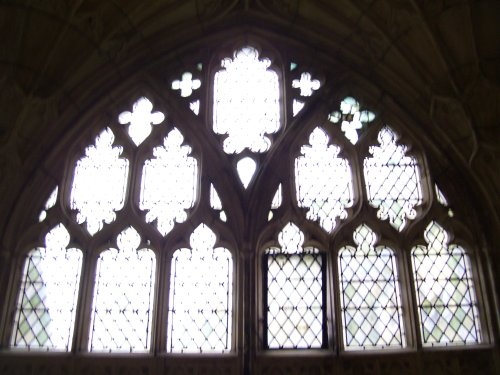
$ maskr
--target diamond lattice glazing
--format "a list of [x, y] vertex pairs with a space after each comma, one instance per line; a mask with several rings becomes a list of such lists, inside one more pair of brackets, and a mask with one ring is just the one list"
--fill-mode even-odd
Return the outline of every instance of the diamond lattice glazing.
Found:
[[440, 345], [478, 343], [481, 339], [475, 293], [471, 274], [469, 257], [463, 248], [457, 245], [448, 245], [448, 234], [437, 222], [431, 222], [424, 233], [428, 246], [416, 246], [412, 252], [412, 260], [419, 308], [420, 326], [423, 344], [427, 346]]
[[391, 249], [382, 246], [374, 247], [375, 235], [367, 225], [362, 225], [355, 230], [354, 239], [358, 247], [345, 247], [339, 251], [339, 261], [341, 292], [341, 302], [344, 336], [344, 344], [347, 349], [364, 349], [394, 347], [401, 347], [405, 346], [397, 273], [394, 253]]

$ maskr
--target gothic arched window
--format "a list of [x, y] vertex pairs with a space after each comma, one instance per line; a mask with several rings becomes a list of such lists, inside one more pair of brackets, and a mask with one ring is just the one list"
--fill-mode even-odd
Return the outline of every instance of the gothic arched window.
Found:
[[187, 60], [180, 70], [176, 64], [165, 65], [161, 78], [137, 82], [132, 92], [121, 91], [109, 122], [81, 124], [82, 135], [70, 146], [66, 170], [59, 173], [57, 186], [50, 186], [38, 220], [22, 240], [8, 308], [11, 318], [3, 327], [10, 332], [8, 347], [23, 350], [167, 353], [171, 358], [184, 353], [241, 354], [252, 341], [259, 351], [313, 349], [332, 352], [417, 348], [439, 345], [466, 345], [484, 342], [478, 284], [474, 276], [474, 251], [469, 238], [451, 237], [451, 230], [460, 226], [426, 161], [425, 146], [397, 117], [364, 109], [353, 93], [364, 94], [353, 85], [335, 83], [331, 74], [304, 57], [291, 60], [292, 50], [253, 43], [215, 49], [212, 55]]

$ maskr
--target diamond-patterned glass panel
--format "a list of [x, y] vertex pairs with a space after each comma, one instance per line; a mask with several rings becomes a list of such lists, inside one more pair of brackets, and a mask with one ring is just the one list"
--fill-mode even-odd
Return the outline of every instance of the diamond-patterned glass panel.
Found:
[[155, 254], [149, 249], [138, 249], [141, 240], [139, 234], [132, 228], [128, 228], [117, 237], [118, 249], [111, 248], [103, 252], [98, 259], [93, 305], [91, 329], [89, 344], [89, 351], [129, 352], [146, 351], [150, 349], [156, 264]]
[[154, 158], [145, 161], [142, 174], [140, 199], [139, 204], [140, 209], [146, 211], [146, 222], [150, 223], [156, 220], [156, 227], [162, 235], [168, 234], [173, 228], [176, 222], [181, 223], [187, 219], [187, 210], [193, 206], [196, 200], [198, 184], [198, 161], [191, 155], [191, 147], [184, 144], [184, 137], [175, 127], [164, 139], [163, 145], [153, 149]]
[[422, 339], [424, 346], [479, 343], [481, 339], [481, 335], [475, 293], [470, 266], [469, 257], [463, 248], [457, 245], [448, 245], [449, 241], [447, 232], [436, 222], [431, 221], [424, 234], [428, 246], [416, 246], [412, 251], [412, 259]]
[[338, 259], [339, 263], [341, 291], [341, 306], [343, 323], [344, 345], [346, 349], [379, 349], [389, 347], [405, 347], [405, 340], [402, 319], [402, 312], [395, 257], [392, 250], [383, 246], [374, 247], [376, 237], [372, 230], [366, 225], [361, 225], [355, 230], [354, 237], [357, 248], [345, 247], [340, 250]]
[[170, 290], [168, 320], [168, 345], [167, 350], [171, 352], [226, 352], [231, 350], [232, 323], [233, 277], [233, 263], [232, 256], [229, 250], [221, 247], [214, 248], [216, 236], [208, 226], [201, 224], [191, 235], [191, 248], [185, 248], [175, 251], [172, 259], [171, 268]]
[[259, 59], [259, 53], [255, 48], [248, 46], [234, 52], [234, 59], [228, 58], [221, 61], [222, 69], [215, 73], [214, 82], [213, 128], [216, 134], [225, 135], [223, 143], [224, 152], [230, 154], [239, 153], [246, 149], [255, 152], [266, 152], [271, 147], [271, 139], [269, 135], [276, 133], [280, 126], [280, 95], [278, 74], [273, 70], [269, 68], [272, 62], [268, 59]]
[[279, 237], [281, 248], [268, 248], [264, 256], [264, 261], [267, 295], [265, 304], [267, 324], [267, 346], [272, 349], [293, 348], [320, 348], [326, 345], [323, 335], [325, 322], [324, 309], [324, 292], [323, 287], [324, 257], [316, 248], [303, 248], [303, 235], [297, 227], [290, 223], [284, 228]]
[[340, 147], [329, 144], [329, 137], [321, 128], [317, 128], [310, 134], [309, 144], [301, 147], [301, 155], [295, 159], [295, 181], [298, 206], [308, 208], [307, 216], [308, 220], [319, 220], [321, 227], [326, 231], [331, 233], [336, 226], [338, 219], [342, 220], [347, 218], [348, 214], [346, 208], [352, 206], [353, 202], [352, 179], [350, 166], [347, 160], [339, 157]]
[[92, 235], [103, 228], [103, 223], [112, 223], [116, 218], [116, 211], [120, 210], [124, 205], [129, 166], [129, 160], [120, 157], [123, 149], [120, 145], [113, 147], [114, 135], [111, 129], [107, 128], [96, 138], [95, 145], [88, 146], [85, 150], [85, 156], [79, 159], [75, 167], [70, 201], [72, 210], [77, 210], [77, 222], [82, 225], [85, 221], [88, 232]]
[[390, 224], [401, 232], [409, 220], [416, 217], [417, 213], [414, 207], [422, 204], [422, 196], [419, 170], [416, 158], [405, 156], [406, 146], [396, 144], [396, 135], [389, 127], [385, 127], [378, 133], [378, 139], [380, 146], [371, 146], [368, 151], [374, 156], [364, 159], [364, 172], [368, 197], [370, 205], [378, 209], [378, 217], [383, 220], [389, 219]]
[[16, 316], [10, 347], [62, 351], [70, 351], [71, 347], [82, 262], [82, 254], [79, 249], [67, 248], [70, 240], [69, 234], [64, 226], [60, 224], [47, 234], [45, 239], [46, 247], [32, 250], [28, 255], [24, 264], [23, 277], [17, 304]]

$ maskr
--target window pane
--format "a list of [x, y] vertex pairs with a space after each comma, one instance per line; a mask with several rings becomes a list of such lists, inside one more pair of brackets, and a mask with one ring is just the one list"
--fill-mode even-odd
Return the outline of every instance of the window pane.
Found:
[[339, 253], [339, 263], [341, 290], [341, 304], [344, 338], [344, 345], [346, 349], [378, 349], [388, 347], [405, 347], [405, 341], [402, 320], [402, 313], [395, 257], [392, 250], [383, 246], [373, 247], [376, 239], [374, 232], [367, 225], [361, 225], [355, 230], [354, 237], [357, 248], [349, 247], [342, 248]]
[[222, 69], [216, 72], [214, 80], [214, 106], [213, 129], [216, 134], [227, 135], [223, 143], [223, 150], [229, 154], [242, 152], [246, 148], [253, 152], [264, 152], [270, 149], [271, 141], [269, 135], [278, 131], [280, 124], [279, 80], [275, 71], [268, 69], [272, 62], [268, 59], [260, 60], [258, 51], [251, 47], [246, 47], [234, 52], [234, 59], [228, 58], [221, 61]]
[[424, 234], [428, 246], [416, 246], [412, 252], [412, 258], [419, 310], [420, 326], [424, 346], [476, 343], [480, 342], [481, 338], [475, 294], [468, 256], [463, 248], [457, 245], [448, 245], [448, 234], [440, 225], [431, 221]]
[[185, 248], [175, 251], [172, 259], [170, 289], [168, 321], [168, 343], [167, 350], [171, 352], [225, 352], [231, 350], [232, 318], [233, 260], [229, 250], [221, 247], [214, 248], [216, 237], [210, 228], [202, 223], [193, 233], [190, 238], [191, 248]]
[[361, 133], [362, 133], [368, 123], [374, 120], [375, 116], [373, 112], [365, 110], [361, 111], [359, 102], [352, 97], [346, 97], [341, 101], [339, 110], [332, 112], [329, 116], [329, 120], [334, 123], [339, 125], [346, 138], [353, 144], [357, 143]]
[[45, 204], [43, 209], [40, 211], [39, 218], [39, 222], [41, 222], [45, 219], [47, 215], [47, 211], [51, 208], [54, 207], [57, 201], [58, 193], [58, 186], [56, 186], [47, 200]]
[[145, 351], [150, 349], [156, 262], [155, 256], [152, 250], [146, 249], [137, 250], [141, 240], [139, 234], [132, 228], [127, 228], [118, 237], [118, 249], [111, 248], [103, 252], [98, 259], [92, 314], [91, 335], [89, 347], [90, 351], [124, 351], [128, 352]]
[[123, 148], [119, 146], [113, 147], [114, 135], [108, 127], [96, 138], [95, 145], [88, 146], [85, 150], [85, 156], [78, 160], [75, 168], [70, 200], [72, 209], [77, 210], [77, 220], [79, 224], [86, 222], [88, 232], [92, 235], [102, 229], [104, 222], [109, 224], [115, 220], [116, 216], [115, 211], [120, 210], [124, 205], [129, 165], [128, 160], [120, 157]]
[[16, 318], [10, 347], [37, 348], [48, 350], [70, 351], [71, 347], [82, 260], [81, 250], [72, 248], [67, 249], [70, 239], [69, 234], [63, 225], [59, 224], [46, 235], [45, 239], [46, 247], [32, 250], [28, 255], [24, 264], [23, 277], [17, 305]]
[[417, 162], [413, 157], [405, 156], [406, 146], [396, 144], [396, 135], [389, 127], [385, 127], [378, 133], [378, 139], [380, 146], [370, 146], [369, 151], [373, 156], [364, 160], [364, 173], [367, 186], [367, 192], [369, 201], [372, 206], [379, 209], [378, 216], [383, 220], [389, 219], [390, 224], [400, 231], [405, 227], [408, 219], [414, 219], [417, 213], [414, 207], [422, 203], [422, 197], [419, 173]]
[[129, 124], [128, 129], [128, 133], [133, 142], [138, 146], [149, 136], [152, 130], [152, 126], [160, 124], [164, 119], [165, 117], [163, 113], [158, 111], [152, 113], [153, 105], [148, 98], [142, 97], [134, 103], [132, 112], [127, 111], [123, 112], [119, 115], [119, 123], [125, 125]]
[[324, 299], [323, 282], [323, 274], [324, 262], [323, 255], [315, 248], [302, 248], [304, 236], [294, 224], [289, 223], [280, 234], [279, 239], [281, 248], [268, 248], [264, 257], [267, 276], [266, 288], [267, 298], [265, 307], [267, 316], [267, 347], [275, 349], [280, 348], [320, 348], [324, 345], [323, 336], [324, 317], [323, 304]]
[[329, 144], [329, 137], [321, 128], [317, 128], [310, 134], [309, 145], [302, 146], [301, 155], [295, 159], [295, 180], [298, 206], [309, 208], [307, 215], [308, 220], [319, 220], [321, 227], [331, 233], [337, 224], [337, 219], [347, 219], [347, 213], [346, 208], [352, 206], [353, 199], [351, 169], [347, 160], [339, 157], [340, 147]]
[[164, 235], [168, 234], [173, 228], [175, 223], [184, 222], [187, 218], [187, 210], [193, 207], [197, 195], [198, 179], [198, 161], [191, 155], [191, 147], [184, 144], [184, 137], [175, 127], [164, 140], [163, 145], [153, 149], [154, 158], [145, 161], [142, 173], [141, 188], [140, 209], [147, 211], [146, 216], [146, 222], [150, 223], [156, 220], [156, 225], [159, 232]]

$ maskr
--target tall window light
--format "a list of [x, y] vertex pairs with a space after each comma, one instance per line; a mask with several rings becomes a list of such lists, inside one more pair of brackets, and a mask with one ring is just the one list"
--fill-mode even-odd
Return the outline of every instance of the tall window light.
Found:
[[79, 288], [82, 262], [82, 252], [75, 248], [68, 248], [70, 241], [70, 235], [63, 224], [59, 224], [45, 235], [45, 246], [31, 250], [26, 257], [17, 305], [11, 343], [13, 348], [40, 349], [50, 351], [66, 351], [71, 350], [75, 318], [77, 297]]
[[344, 346], [348, 349], [380, 349], [388, 347], [405, 347], [405, 341], [399, 285], [394, 251], [386, 246], [375, 246], [376, 237], [371, 228], [364, 224], [356, 229], [353, 236], [357, 247], [343, 247], [339, 252], [338, 258], [341, 293], [341, 303], [343, 336]]
[[303, 246], [304, 240], [304, 235], [294, 223], [288, 223], [278, 235], [279, 247], [273, 247], [266, 249], [264, 257], [264, 284], [266, 288], [265, 301], [265, 317], [267, 322], [266, 341], [267, 347], [271, 349], [298, 348], [320, 348], [326, 345], [324, 326], [325, 322], [325, 258], [317, 248]]
[[191, 248], [184, 248], [175, 251], [172, 258], [170, 278], [170, 290], [168, 320], [168, 351], [173, 352], [223, 352], [231, 350], [232, 316], [233, 265], [232, 256], [228, 249], [221, 247], [214, 248], [216, 240], [215, 234], [206, 224], [202, 224], [195, 229], [190, 239]]
[[97, 262], [96, 281], [94, 292], [89, 349], [91, 351], [117, 351], [126, 352], [145, 351], [150, 350], [156, 265], [156, 257], [152, 250], [139, 248], [141, 240], [140, 236], [134, 228], [130, 227], [120, 233], [117, 239], [118, 249], [110, 248], [101, 253]]
[[418, 305], [418, 309], [422, 339], [424, 346], [447, 345], [453, 345], [477, 343], [481, 340], [481, 333], [479, 327], [476, 297], [472, 277], [469, 256], [463, 247], [455, 244], [449, 244], [449, 236], [445, 229], [433, 220], [426, 229], [424, 235], [427, 245], [416, 246], [412, 251], [412, 261]]

